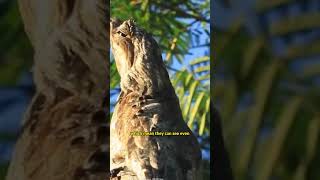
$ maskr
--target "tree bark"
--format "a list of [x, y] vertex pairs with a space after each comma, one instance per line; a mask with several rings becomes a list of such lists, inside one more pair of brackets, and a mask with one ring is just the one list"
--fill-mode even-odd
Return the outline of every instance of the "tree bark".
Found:
[[108, 73], [109, 59], [108, 14], [107, 3], [103, 0], [20, 0], [19, 5], [26, 32], [34, 48], [34, 61], [33, 72], [36, 92], [26, 113], [24, 119], [22, 131], [16, 144], [6, 179], [12, 180], [102, 180], [107, 178], [109, 149], [108, 142], [108, 132], [109, 128], [107, 122], [109, 107], [105, 106], [108, 101], [109, 83]]

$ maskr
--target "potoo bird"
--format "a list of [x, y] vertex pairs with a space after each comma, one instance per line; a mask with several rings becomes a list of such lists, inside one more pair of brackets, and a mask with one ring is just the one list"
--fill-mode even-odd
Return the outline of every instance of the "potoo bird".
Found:
[[[122, 179], [136, 179], [140, 180], [153, 179], [176, 180], [198, 180], [199, 176], [197, 175], [201, 159], [201, 152], [200, 147], [196, 138], [183, 119], [178, 99], [169, 78], [169, 76], [161, 56], [160, 48], [150, 34], [136, 26], [133, 20], [122, 21], [118, 20], [111, 20], [110, 28], [111, 48], [115, 60], [116, 66], [121, 78], [120, 86], [121, 90], [111, 121], [110, 128], [110, 171], [113, 178], [120, 177]], [[189, 136], [164, 136], [164, 132], [186, 132]]]

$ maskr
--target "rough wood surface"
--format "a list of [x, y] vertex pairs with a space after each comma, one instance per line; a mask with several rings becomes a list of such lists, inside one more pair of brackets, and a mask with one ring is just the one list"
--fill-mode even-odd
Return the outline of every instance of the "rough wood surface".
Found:
[[[198, 171], [201, 159], [201, 153], [199, 145], [196, 138], [183, 120], [178, 100], [169, 78], [168, 73], [162, 60], [161, 52], [155, 40], [147, 33], [143, 30], [137, 27], [132, 20], [122, 22], [118, 20], [112, 20], [110, 26], [112, 51], [121, 79], [121, 92], [110, 125], [110, 169], [114, 178], [142, 180], [156, 178], [168, 180], [199, 180]], [[190, 136], [133, 136], [129, 133], [138, 131], [143, 132], [188, 132]]]
[[33, 71], [36, 88], [36, 93], [25, 115], [22, 132], [17, 142], [6, 179], [11, 180], [102, 180], [107, 178], [109, 149], [108, 140], [107, 109], [103, 102], [109, 89], [108, 69], [109, 47], [107, 16], [106, 4], [104, 0], [19, 0], [20, 11], [24, 22], [26, 32], [34, 48], [34, 64]]

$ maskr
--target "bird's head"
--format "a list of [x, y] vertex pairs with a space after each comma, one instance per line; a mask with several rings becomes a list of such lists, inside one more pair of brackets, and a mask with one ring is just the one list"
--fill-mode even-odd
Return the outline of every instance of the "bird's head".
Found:
[[135, 30], [135, 24], [133, 20], [121, 21], [117, 19], [111, 19], [110, 24], [110, 31], [111, 47], [112, 51], [116, 64], [118, 70], [121, 77], [130, 69], [133, 64], [134, 58], [134, 49], [133, 38]]
[[130, 89], [148, 89], [147, 94], [151, 94], [158, 93], [168, 88], [172, 89], [168, 74], [161, 56], [161, 51], [157, 43], [150, 33], [148, 33], [144, 30], [137, 27], [133, 20], [123, 21], [112, 19], [110, 23], [110, 35], [112, 52], [116, 63], [117, 69], [121, 78], [121, 90]]

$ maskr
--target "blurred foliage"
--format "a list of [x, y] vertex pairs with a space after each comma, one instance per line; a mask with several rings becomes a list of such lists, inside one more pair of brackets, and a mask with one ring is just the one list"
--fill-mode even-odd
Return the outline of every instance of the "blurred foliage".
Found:
[[[319, 94], [319, 84], [314, 80], [320, 76], [319, 65], [320, 51], [317, 38], [304, 41], [296, 42], [292, 41], [296, 35], [306, 35], [314, 30], [319, 30], [320, 21], [316, 12], [311, 13], [305, 8], [310, 1], [297, 1], [279, 0], [277, 1], [257, 1], [256, 13], [260, 19], [259, 23], [263, 28], [261, 33], [254, 35], [248, 33], [245, 20], [246, 16], [241, 17], [227, 29], [214, 28], [214, 42], [216, 55], [214, 83], [212, 94], [215, 104], [219, 107], [222, 117], [226, 143], [231, 157], [231, 161], [235, 179], [240, 180], [253, 179], [257, 180], [278, 179], [285, 180], [320, 179], [319, 163], [320, 157], [319, 137], [320, 133]], [[286, 46], [280, 55], [274, 53], [272, 38], [282, 39]], [[305, 10], [291, 17], [287, 8], [292, 4]], [[271, 22], [266, 20], [267, 14], [271, 12], [281, 14], [277, 19]], [[307, 58], [314, 58], [312, 62], [306, 63]]]
[[10, 133], [0, 132], [0, 143], [3, 142], [11, 142], [16, 140], [17, 136], [14, 134]]
[[5, 178], [8, 167], [8, 164], [0, 164], [0, 180], [4, 180]]
[[1, 14], [0, 12], [0, 43], [0, 85], [15, 85], [20, 76], [23, 71], [29, 70], [31, 66], [33, 53], [31, 45], [25, 34], [22, 22], [16, 0], [5, 0], [0, 3]]

